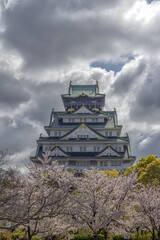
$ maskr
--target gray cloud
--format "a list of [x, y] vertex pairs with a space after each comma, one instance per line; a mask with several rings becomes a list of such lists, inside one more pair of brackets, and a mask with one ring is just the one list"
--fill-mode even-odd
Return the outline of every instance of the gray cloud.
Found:
[[138, 84], [140, 76], [143, 72], [144, 71], [146, 66], [145, 62], [141, 61], [137, 66], [134, 64], [130, 64], [130, 68], [128, 68], [126, 72], [126, 67], [125, 65], [125, 70], [124, 68], [117, 77], [115, 82], [112, 86], [113, 90], [113, 94], [120, 95], [123, 97], [128, 92], [135, 82], [135, 80]]
[[[23, 68], [35, 71], [42, 71], [50, 67], [54, 68], [72, 64], [77, 60], [82, 61], [91, 61], [103, 58], [109, 59], [131, 52], [140, 47], [141, 49], [148, 48], [155, 48], [156, 43], [156, 52], [159, 47], [159, 45], [156, 39], [149, 39], [145, 36], [153, 32], [159, 34], [158, 30], [154, 25], [154, 20], [149, 29], [145, 27], [141, 28], [143, 23], [139, 23], [139, 30], [135, 28], [137, 21], [125, 21], [124, 16], [126, 12], [125, 10], [130, 8], [133, 4], [132, 1], [122, 0], [124, 1], [101, 1], [101, 5], [98, 1], [74, 1], [69, 0], [61, 1], [46, 0], [48, 1], [38, 0], [33, 1], [29, 0], [18, 1], [15, 7], [6, 9], [2, 12], [2, 20], [6, 29], [1, 34], [1, 38], [5, 47], [9, 49], [13, 49], [20, 54], [24, 61]], [[121, 3], [118, 8], [118, 3]]]
[[64, 84], [62, 83], [47, 82], [43, 83], [39, 83], [29, 82], [28, 87], [29, 87], [32, 94], [32, 101], [30, 107], [25, 110], [24, 109], [23, 117], [25, 117], [33, 121], [37, 121], [44, 125], [45, 124], [46, 125], [49, 123], [50, 113], [53, 107], [58, 111], [60, 110], [64, 110], [63, 104], [61, 100], [61, 95], [64, 91]]
[[147, 122], [151, 124], [159, 123], [160, 115], [160, 93], [159, 95], [160, 89], [160, 83], [159, 79], [160, 73], [159, 62], [157, 61], [153, 61], [155, 62], [150, 61], [147, 71], [149, 73], [144, 77], [143, 82], [143, 84], [140, 84], [138, 90], [137, 88], [136, 97], [136, 101], [131, 104], [130, 109], [130, 117], [132, 120], [140, 122], [140, 121]]
[[23, 119], [14, 119], [7, 117], [2, 117], [4, 118], [0, 118], [0, 125], [1, 133], [0, 148], [1, 150], [6, 149], [12, 154], [20, 152], [23, 150], [25, 150], [30, 147], [33, 148], [34, 145], [35, 147], [35, 138], [37, 134], [36, 131], [36, 129], [32, 126], [23, 122]]
[[[0, 55], [0, 104], [2, 115], [0, 122], [0, 148], [7, 148], [13, 153], [22, 153], [36, 145], [35, 141], [44, 125], [48, 124], [52, 106], [57, 110], [64, 110], [60, 95], [68, 91], [68, 83], [71, 79], [74, 83], [89, 84], [99, 79], [100, 91], [106, 94], [106, 105], [108, 110], [117, 108], [121, 119], [121, 123], [131, 134], [131, 139], [133, 154], [142, 155], [153, 153], [159, 153], [159, 148], [156, 143], [159, 139], [159, 135], [152, 131], [159, 124], [160, 112], [159, 56], [160, 48], [159, 42], [160, 36], [159, 24], [160, 20], [159, 12], [160, 6], [159, 2], [155, 2], [149, 5], [146, 1], [118, 0], [87, 0], [65, 0], [61, 1], [55, 0], [12, 0], [8, 1], [1, 1], [0, 47], [3, 51], [4, 57]], [[101, 69], [89, 67], [94, 62], [107, 63], [116, 62], [118, 67], [122, 60], [120, 56], [128, 56], [128, 54], [137, 57], [128, 63], [124, 62], [123, 68], [116, 74]], [[16, 65], [19, 60], [18, 56], [22, 59], [22, 65]], [[145, 123], [147, 127], [141, 128], [141, 123]], [[9, 59], [13, 53], [14, 59]], [[9, 3], [5, 7], [4, 2]], [[137, 4], [139, 10], [135, 9]], [[149, 133], [147, 128], [151, 129]]]
[[26, 102], [30, 100], [30, 95], [23, 85], [23, 82], [20, 80], [18, 80], [9, 74], [8, 74], [4, 72], [0, 72], [0, 104], [1, 108], [15, 108], [20, 104]]

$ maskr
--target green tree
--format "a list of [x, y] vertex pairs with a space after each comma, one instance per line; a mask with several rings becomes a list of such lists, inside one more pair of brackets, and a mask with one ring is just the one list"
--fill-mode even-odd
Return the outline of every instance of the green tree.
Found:
[[146, 185], [149, 183], [151, 183], [155, 185], [159, 185], [160, 183], [160, 159], [157, 158], [157, 155], [151, 155], [149, 156], [144, 158], [143, 156], [141, 159], [140, 158], [136, 165], [130, 166], [132, 167], [127, 168], [125, 174], [127, 175], [132, 172], [135, 171], [137, 174], [138, 172], [138, 178], [137, 182], [144, 183], [142, 184]]

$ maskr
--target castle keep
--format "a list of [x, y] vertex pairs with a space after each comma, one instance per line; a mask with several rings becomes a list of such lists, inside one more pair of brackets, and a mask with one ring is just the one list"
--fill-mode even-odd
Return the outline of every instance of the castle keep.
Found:
[[37, 143], [37, 148], [36, 155], [30, 158], [32, 162], [36, 163], [37, 165], [41, 164], [37, 157], [42, 157], [42, 153], [50, 151], [50, 155], [53, 161], [57, 160], [59, 164], [65, 164], [66, 169], [75, 169], [76, 173], [81, 173], [85, 169], [89, 169], [93, 167], [105, 170], [106, 169], [110, 170], [115, 169], [122, 171], [133, 164], [136, 158], [131, 155], [129, 135], [121, 136], [122, 125], [118, 125], [117, 113], [115, 108], [114, 111], [105, 111], [103, 110], [105, 103], [105, 94], [100, 94], [99, 89], [98, 82], [94, 85], [74, 85], [70, 82], [68, 93], [62, 95], [65, 111], [56, 111], [52, 110], [49, 125], [44, 127], [48, 136], [44, 138], [41, 134]]

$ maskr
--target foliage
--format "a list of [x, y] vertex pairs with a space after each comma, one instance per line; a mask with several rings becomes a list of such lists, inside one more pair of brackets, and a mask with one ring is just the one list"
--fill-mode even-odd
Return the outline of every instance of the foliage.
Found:
[[137, 173], [138, 173], [138, 178], [137, 182], [142, 183], [146, 185], [149, 183], [151, 183], [155, 185], [160, 185], [160, 160], [159, 158], [158, 160], [156, 155], [150, 155], [150, 156], [143, 158], [142, 156], [141, 160], [140, 158], [136, 165], [132, 166], [128, 168], [127, 168], [125, 173], [126, 175], [134, 171]]
[[111, 170], [113, 171], [105, 170], [103, 171], [105, 175], [106, 174], [108, 177], [112, 177], [117, 178], [119, 176], [119, 172], [115, 169]]
[[34, 235], [33, 237], [32, 235], [32, 240], [41, 240], [42, 238], [38, 236]]
[[[11, 232], [4, 232], [6, 233], [1, 232], [0, 236], [0, 240], [27, 240], [27, 238], [25, 234], [22, 230], [20, 230], [16, 232], [15, 231], [10, 233]], [[39, 240], [38, 238], [37, 240]]]
[[[133, 234], [132, 238], [130, 239], [135, 240], [152, 240], [152, 234], [151, 233], [147, 233], [139, 234], [135, 233], [137, 234]], [[155, 240], [158, 240], [157, 234], [156, 233]]]
[[[109, 240], [110, 234], [114, 234], [113, 239], [123, 239], [121, 235], [116, 235], [121, 233], [124, 237], [129, 236], [131, 232], [140, 232], [146, 230], [151, 233], [144, 236], [139, 234], [140, 239], [148, 238], [152, 235], [152, 239], [156, 240], [157, 235], [152, 233], [158, 234], [160, 240], [160, 185], [158, 185], [160, 177], [158, 174], [159, 168], [159, 159], [153, 155], [146, 158], [142, 158], [134, 167], [127, 169], [126, 174], [118, 174], [116, 170], [110, 171], [100, 171], [97, 169], [85, 170], [82, 177], [77, 177], [71, 172], [64, 171], [64, 166], [59, 166], [54, 160], [53, 164], [46, 154], [44, 158], [40, 160], [43, 167], [37, 167], [33, 164], [29, 165], [30, 174], [24, 177], [12, 170], [4, 171], [0, 175], [0, 228], [10, 231], [15, 229], [15, 232], [1, 234], [1, 240], [10, 240], [25, 239], [26, 237], [22, 231], [16, 232], [19, 227], [23, 228], [29, 240], [39, 240], [40, 238], [34, 235], [41, 234], [40, 236], [55, 236], [55, 239], [67, 238], [67, 234], [81, 233], [81, 234], [73, 236], [75, 240], [88, 239], [86, 240], [95, 239], [104, 240], [103, 236], [97, 234], [104, 233], [105, 237]], [[144, 182], [135, 184], [137, 177], [135, 173], [132, 173], [134, 168], [138, 176], [138, 182]], [[132, 239], [136, 240], [138, 235], [134, 234]], [[72, 227], [75, 231], [68, 231]], [[146, 184], [149, 182], [153, 184]]]
[[121, 234], [117, 235], [114, 235], [112, 239], [115, 240], [125, 240], [124, 236]]
[[[93, 240], [94, 239], [93, 235], [89, 234], [75, 234], [73, 240]], [[100, 234], [98, 234], [97, 239], [98, 240], [104, 240], [104, 236]]]

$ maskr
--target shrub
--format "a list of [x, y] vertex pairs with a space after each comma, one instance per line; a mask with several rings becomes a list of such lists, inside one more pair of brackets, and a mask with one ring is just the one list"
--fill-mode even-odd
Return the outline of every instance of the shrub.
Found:
[[[85, 234], [75, 234], [73, 240], [93, 240], [94, 239], [93, 236], [94, 235], [88, 234], [89, 235]], [[97, 240], [104, 240], [104, 236], [100, 234], [99, 233]]]
[[[150, 233], [145, 233], [147, 234], [144, 233], [142, 234], [134, 234], [132, 238], [134, 240], [152, 240], [152, 234]], [[155, 240], [158, 240], [158, 237], [156, 232], [155, 235]]]
[[36, 236], [32, 236], [32, 240], [41, 240], [41, 237], [34, 235]]
[[112, 239], [115, 240], [125, 240], [125, 239], [122, 234], [118, 234], [120, 235], [114, 235]]

